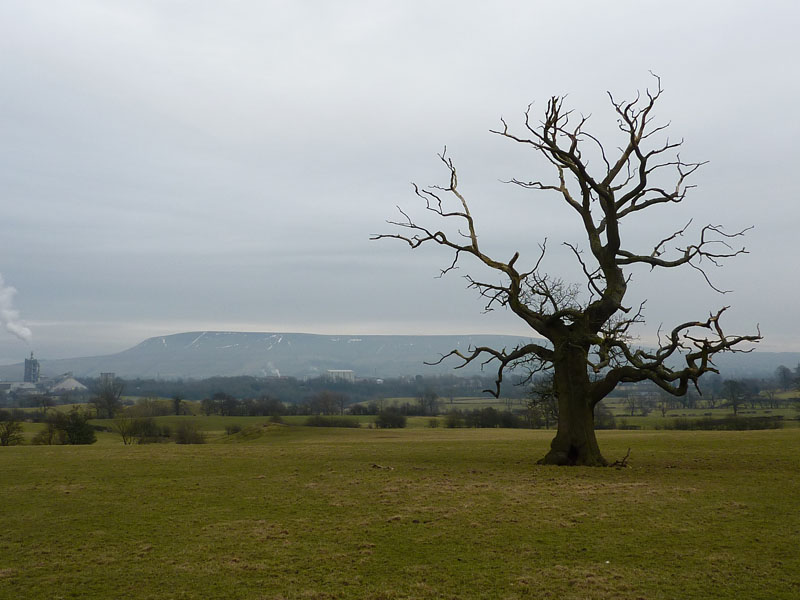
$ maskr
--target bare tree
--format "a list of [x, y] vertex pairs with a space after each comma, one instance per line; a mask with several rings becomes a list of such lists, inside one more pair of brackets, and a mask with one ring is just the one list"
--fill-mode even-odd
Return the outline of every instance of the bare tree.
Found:
[[[447, 185], [413, 189], [428, 210], [447, 225], [441, 229], [426, 227], [400, 208], [401, 219], [388, 222], [402, 230], [398, 233], [374, 235], [372, 239], [393, 238], [407, 242], [413, 250], [431, 241], [454, 252], [453, 261], [442, 270], [442, 275], [456, 268], [467, 254], [494, 273], [494, 278], [466, 277], [468, 284], [486, 299], [486, 311], [499, 307], [511, 310], [547, 342], [523, 344], [509, 350], [477, 346], [465, 352], [456, 349], [441, 358], [458, 357], [462, 367], [477, 360], [497, 367], [496, 386], [491, 392], [498, 397], [504, 370], [525, 364], [531, 374], [552, 367], [559, 408], [558, 431], [542, 464], [605, 465], [594, 431], [594, 408], [620, 383], [650, 380], [670, 394], [680, 396], [706, 372], [717, 372], [711, 360], [716, 352], [741, 351], [743, 343], [759, 341], [761, 335], [728, 335], [722, 328], [723, 307], [704, 320], [688, 320], [660, 334], [656, 349], [645, 349], [632, 344], [636, 326], [644, 322], [643, 308], [624, 304], [632, 267], [644, 266], [654, 270], [686, 266], [696, 269], [712, 289], [724, 293], [710, 281], [705, 268], [747, 251], [734, 245], [746, 230], [729, 233], [721, 225], [703, 225], [694, 242], [680, 243], [689, 230], [689, 223], [656, 242], [649, 251], [633, 250], [623, 242], [621, 227], [623, 220], [659, 206], [682, 202], [692, 187], [686, 181], [703, 164], [684, 161], [678, 153], [683, 141], [656, 141], [667, 125], [654, 125], [652, 111], [663, 91], [656, 76], [656, 88], [630, 101], [619, 101], [609, 94], [625, 142], [613, 152], [585, 129], [588, 119], [564, 108], [564, 97], [551, 97], [540, 123], [533, 120], [530, 105], [525, 113], [524, 134], [513, 134], [505, 122], [493, 133], [520, 144], [545, 158], [555, 173], [551, 180], [510, 180], [521, 188], [555, 194], [575, 212], [588, 252], [575, 242], [564, 241], [584, 277], [583, 285], [572, 284], [543, 271], [547, 239], [527, 268], [521, 266], [519, 251], [506, 261], [488, 255], [479, 243], [478, 229], [459, 185], [455, 164], [445, 151], [439, 156], [450, 176]], [[668, 187], [662, 183], [668, 173], [673, 173]]]
[[627, 410], [630, 411], [630, 415], [631, 417], [635, 416], [636, 410], [640, 403], [639, 400], [638, 394], [630, 392], [628, 392], [625, 397], [625, 405]]
[[347, 397], [343, 394], [327, 390], [323, 390], [311, 396], [310, 401], [311, 409], [314, 414], [330, 415], [339, 414], [343, 415], [347, 401]]
[[781, 365], [776, 368], [775, 373], [775, 378], [780, 388], [786, 390], [790, 389], [795, 382], [795, 378], [791, 370], [787, 366]]
[[738, 415], [738, 411], [744, 402], [745, 390], [745, 386], [739, 380], [724, 380], [723, 387], [729, 405], [733, 411], [734, 416]]
[[132, 416], [127, 414], [123, 414], [112, 421], [112, 429], [121, 436], [124, 445], [130, 445], [134, 443], [138, 425], [138, 420]]
[[547, 376], [535, 379], [528, 393], [527, 404], [528, 417], [531, 425], [536, 426], [544, 425], [545, 429], [549, 429], [550, 425], [558, 422], [558, 398], [554, 387], [552, 374], [548, 374]]
[[428, 415], [434, 416], [438, 413], [439, 401], [439, 395], [431, 388], [426, 388], [425, 390], [418, 393], [417, 400], [419, 405], [420, 411], [423, 416]]
[[46, 416], [48, 409], [53, 407], [55, 403], [51, 394], [49, 392], [44, 394], [38, 394], [35, 398], [36, 406], [41, 409], [41, 413]]
[[103, 378], [97, 386], [94, 396], [90, 400], [95, 407], [96, 413], [98, 418], [106, 418], [113, 419], [122, 406], [121, 398], [125, 387], [124, 382], [120, 379]]

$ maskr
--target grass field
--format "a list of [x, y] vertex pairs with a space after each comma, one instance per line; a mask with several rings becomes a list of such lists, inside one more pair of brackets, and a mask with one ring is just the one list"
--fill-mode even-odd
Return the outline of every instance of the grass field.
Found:
[[123, 446], [118, 436], [102, 433], [94, 446], [23, 446], [0, 448], [0, 598], [267, 599], [591, 598], [595, 599], [738, 598], [800, 598], [800, 429], [743, 432], [599, 431], [600, 444], [608, 458], [619, 458], [631, 447], [630, 469], [540, 467], [534, 461], [544, 454], [552, 432], [523, 430], [427, 429], [387, 430], [257, 426], [248, 435], [211, 437], [211, 443], [192, 447], [170, 444]]

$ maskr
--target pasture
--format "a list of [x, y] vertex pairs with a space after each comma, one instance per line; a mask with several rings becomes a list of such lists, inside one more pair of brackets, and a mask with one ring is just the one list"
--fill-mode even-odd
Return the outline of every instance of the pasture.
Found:
[[251, 426], [233, 437], [213, 432], [208, 444], [123, 446], [118, 435], [102, 432], [93, 446], [21, 446], [0, 448], [0, 598], [267, 599], [590, 598], [594, 599], [741, 598], [800, 598], [800, 429], [734, 432], [602, 431], [597, 436], [608, 459], [620, 458], [632, 448], [629, 469], [540, 467], [534, 462], [545, 453], [553, 431], [412, 428], [404, 430], [336, 429], [267, 424], [265, 419], [220, 418], [213, 428], [236, 422]]

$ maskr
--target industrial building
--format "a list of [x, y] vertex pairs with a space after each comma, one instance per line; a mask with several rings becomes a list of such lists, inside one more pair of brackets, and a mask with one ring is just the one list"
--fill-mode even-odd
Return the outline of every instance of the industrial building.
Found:
[[[42, 377], [40, 373], [40, 364], [31, 352], [30, 358], [24, 359], [24, 369], [22, 381], [5, 381], [0, 384], [0, 392], [20, 394], [24, 395], [33, 394], [50, 394], [59, 395], [72, 392], [77, 393], [87, 392], [88, 388], [74, 378], [71, 371], [54, 377]], [[113, 378], [114, 373], [110, 374]]]
[[353, 370], [327, 370], [327, 376], [331, 381], [336, 382], [346, 382], [351, 383], [355, 382], [355, 376]]
[[26, 358], [24, 362], [24, 377], [23, 382], [30, 383], [36, 384], [39, 380], [40, 374], [40, 368], [39, 361], [34, 358], [33, 352], [31, 352], [30, 358]]

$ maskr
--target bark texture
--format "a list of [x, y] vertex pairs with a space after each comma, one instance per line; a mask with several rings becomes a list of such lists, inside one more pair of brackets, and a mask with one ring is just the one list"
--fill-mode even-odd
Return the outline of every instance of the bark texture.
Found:
[[594, 416], [594, 405], [591, 399], [591, 385], [586, 367], [587, 352], [583, 347], [557, 347], [553, 359], [553, 383], [559, 406], [559, 416], [557, 433], [546, 456], [540, 460], [540, 464], [603, 466], [607, 463], [600, 451], [595, 433]]

